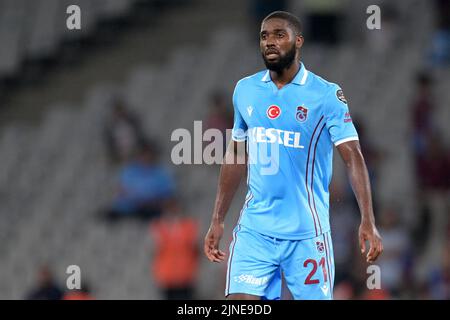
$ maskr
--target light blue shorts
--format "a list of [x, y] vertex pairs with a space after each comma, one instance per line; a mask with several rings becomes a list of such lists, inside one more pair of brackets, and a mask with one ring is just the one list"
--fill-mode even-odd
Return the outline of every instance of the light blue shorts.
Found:
[[225, 295], [240, 293], [260, 296], [263, 299], [280, 300], [282, 284], [281, 279], [283, 274], [286, 284], [294, 299], [311, 300], [328, 300], [333, 299], [334, 269], [334, 259], [330, 231], [316, 237], [303, 240], [286, 240], [270, 237], [256, 232], [238, 224], [233, 231], [233, 240], [230, 245], [226, 284]]

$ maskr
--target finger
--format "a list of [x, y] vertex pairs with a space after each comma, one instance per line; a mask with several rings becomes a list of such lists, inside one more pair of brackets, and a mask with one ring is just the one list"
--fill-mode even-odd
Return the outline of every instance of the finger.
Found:
[[216, 257], [222, 260], [223, 260], [224, 256], [225, 258], [225, 253], [223, 251], [216, 249], [214, 251], [215, 258]]
[[374, 250], [372, 247], [370, 247], [367, 254], [366, 255], [366, 261], [370, 263], [371, 263], [373, 258]]
[[369, 250], [367, 254], [367, 261], [370, 262], [372, 261], [375, 254], [376, 254], [377, 246], [375, 239], [371, 238], [370, 240], [369, 238], [369, 246], [370, 246]]
[[209, 253], [209, 246], [206, 241], [205, 241], [203, 249], [205, 255], [208, 257]]
[[366, 256], [367, 260], [367, 261], [371, 261], [375, 253], [375, 248], [372, 248], [372, 246], [369, 250], [369, 251]]
[[367, 262], [369, 263], [373, 263], [376, 259], [376, 253], [372, 254], [371, 256], [367, 256]]
[[211, 241], [209, 241], [210, 243], [206, 243], [205, 246], [205, 253], [208, 259], [212, 262], [213, 262], [215, 258], [214, 251], [215, 249], [213, 245], [212, 246]]
[[208, 247], [209, 248], [206, 243], [206, 241], [203, 248], [203, 251], [205, 255], [208, 259], [210, 258], [209, 255], [209, 251]]
[[211, 251], [208, 250], [206, 254], [209, 261], [212, 262], [214, 261], [214, 257], [211, 252]]
[[212, 247], [210, 243], [211, 241], [209, 239], [205, 239], [204, 246], [204, 252], [207, 258], [211, 261], [212, 261], [213, 256], [212, 258], [211, 251]]
[[213, 262], [220, 262], [224, 261], [224, 256], [221, 256], [217, 254], [212, 256], [214, 256]]
[[209, 253], [208, 252], [207, 257], [210, 262], [213, 262], [214, 261], [214, 257]]
[[225, 256], [224, 252], [221, 251], [217, 249], [212, 246], [209, 246], [208, 251], [208, 256], [210, 261], [213, 262], [219, 262], [223, 261]]
[[208, 259], [212, 262], [219, 262], [223, 261], [225, 257], [225, 253], [222, 251], [218, 249], [218, 241], [212, 238], [208, 237], [205, 239], [204, 250], [206, 255]]
[[376, 251], [372, 258], [372, 261], [376, 261], [381, 254], [383, 250], [383, 246], [380, 240], [378, 238], [377, 242], [377, 246]]
[[361, 253], [364, 253], [366, 250], [366, 246], [364, 237], [361, 235], [360, 234], [359, 240], [359, 244], [361, 249]]
[[224, 261], [225, 259], [225, 254], [221, 254], [217, 257], [221, 260], [219, 261]]
[[381, 254], [382, 250], [382, 246], [381, 242], [378, 238], [374, 240], [373, 249], [374, 247], [374, 249], [370, 257], [371, 262], [374, 262], [378, 257]]
[[371, 263], [375, 262], [377, 259], [379, 255], [379, 252], [380, 251], [376, 250], [371, 257], [368, 258], [368, 262]]

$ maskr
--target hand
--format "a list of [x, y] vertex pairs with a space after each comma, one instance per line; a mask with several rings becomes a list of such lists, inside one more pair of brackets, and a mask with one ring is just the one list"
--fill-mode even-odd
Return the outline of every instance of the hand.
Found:
[[383, 246], [381, 237], [377, 230], [376, 226], [372, 223], [366, 223], [362, 222], [359, 228], [359, 243], [361, 250], [361, 254], [364, 254], [366, 251], [366, 245], [365, 241], [367, 240], [370, 246], [369, 250], [366, 256], [366, 261], [369, 263], [373, 263], [383, 251]]
[[208, 259], [212, 262], [222, 262], [225, 258], [225, 253], [219, 249], [219, 244], [223, 234], [224, 228], [224, 223], [219, 223], [213, 222], [210, 227], [205, 237], [204, 242], [204, 252]]

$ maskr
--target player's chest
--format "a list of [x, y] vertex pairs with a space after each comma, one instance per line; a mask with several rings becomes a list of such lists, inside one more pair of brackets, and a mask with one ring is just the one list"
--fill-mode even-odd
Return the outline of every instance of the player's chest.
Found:
[[274, 128], [285, 130], [298, 131], [303, 131], [315, 126], [317, 122], [322, 116], [322, 96], [307, 93], [301, 90], [288, 90], [292, 88], [284, 88], [280, 90], [268, 90], [257, 92], [257, 94], [247, 96], [242, 98], [239, 106], [241, 114], [249, 128], [257, 127]]

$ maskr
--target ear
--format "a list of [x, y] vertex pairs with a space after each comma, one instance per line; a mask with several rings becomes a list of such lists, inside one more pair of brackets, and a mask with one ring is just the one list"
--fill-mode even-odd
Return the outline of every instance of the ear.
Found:
[[297, 50], [301, 48], [303, 46], [304, 40], [303, 36], [301, 35], [297, 35], [296, 38], [296, 46]]

